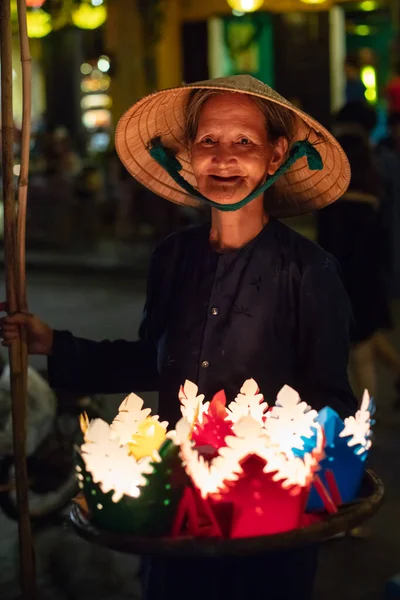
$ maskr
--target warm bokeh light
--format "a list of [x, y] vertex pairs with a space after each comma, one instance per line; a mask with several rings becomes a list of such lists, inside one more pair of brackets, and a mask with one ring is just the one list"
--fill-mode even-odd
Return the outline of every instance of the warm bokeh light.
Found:
[[83, 75], [86, 75], [90, 74], [92, 70], [92, 66], [88, 63], [83, 63], [81, 66], [80, 70]]
[[101, 55], [97, 63], [97, 66], [100, 71], [104, 73], [108, 72], [110, 68], [110, 59], [106, 56], [103, 55], [102, 57]]
[[362, 25], [364, 24], [360, 25], [357, 25], [355, 28], [355, 34], [358, 35], [362, 36], [366, 36], [371, 34], [371, 28], [367, 25]]
[[104, 5], [94, 6], [90, 3], [84, 0], [79, 6], [72, 11], [72, 21], [75, 26], [79, 28], [91, 30], [96, 29], [102, 25], [103, 25], [107, 18], [107, 11]]
[[111, 123], [111, 114], [109, 110], [101, 108], [102, 109], [95, 109], [89, 110], [85, 112], [82, 118], [84, 126], [88, 129], [95, 129], [101, 127], [106, 128], [110, 127]]
[[41, 9], [35, 9], [27, 12], [27, 24], [28, 36], [32, 38], [40, 38], [44, 37], [49, 34], [52, 30], [51, 16], [46, 12]]
[[26, 6], [30, 8], [39, 8], [43, 5], [45, 0], [26, 0]]
[[112, 98], [107, 94], [92, 94], [84, 96], [81, 100], [81, 106], [82, 110], [87, 110], [95, 108], [110, 108], [112, 104]]
[[243, 13], [253, 12], [260, 9], [264, 5], [265, 0], [227, 0], [228, 4], [233, 10]]
[[376, 10], [379, 6], [379, 4], [377, 1], [373, 0], [365, 0], [359, 5], [360, 10], [365, 11], [372, 11]]
[[377, 100], [377, 81], [376, 72], [374, 67], [370, 65], [363, 67], [361, 71], [361, 78], [366, 88], [365, 97], [370, 104], [375, 104]]

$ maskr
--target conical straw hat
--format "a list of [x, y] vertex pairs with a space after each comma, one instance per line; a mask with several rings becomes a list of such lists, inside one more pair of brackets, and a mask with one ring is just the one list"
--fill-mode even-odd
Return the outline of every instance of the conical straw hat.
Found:
[[286, 100], [270, 87], [249, 75], [237, 75], [185, 85], [177, 88], [161, 91], [145, 97], [132, 106], [120, 119], [116, 132], [116, 148], [122, 162], [129, 172], [142, 184], [155, 193], [175, 203], [190, 206], [198, 207], [203, 203], [187, 192], [150, 156], [149, 147], [151, 140], [160, 137], [164, 146], [173, 150], [182, 166], [181, 175], [195, 188], [197, 187], [184, 134], [187, 102], [194, 89], [217, 89], [222, 91], [242, 93], [252, 96], [256, 96], [283, 106], [295, 114], [294, 134], [290, 144], [307, 139], [319, 151], [324, 167], [320, 170], [310, 170], [306, 157], [300, 158], [275, 182], [272, 189], [267, 192], [267, 209], [272, 216], [283, 217], [296, 215], [318, 209], [333, 202], [345, 193], [350, 180], [350, 167], [345, 153], [334, 137], [321, 124]]

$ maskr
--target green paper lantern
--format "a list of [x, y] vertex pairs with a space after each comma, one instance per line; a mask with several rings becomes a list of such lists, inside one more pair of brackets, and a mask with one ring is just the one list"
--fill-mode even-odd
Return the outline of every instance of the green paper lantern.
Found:
[[146, 485], [140, 487], [140, 496], [136, 498], [125, 495], [117, 502], [112, 501], [113, 491], [105, 493], [101, 490], [100, 484], [93, 482], [91, 474], [86, 468], [85, 463], [81, 455], [77, 453], [77, 468], [79, 481], [88, 505], [91, 520], [96, 526], [113, 532], [155, 537], [168, 535], [172, 528], [177, 510], [185, 487], [190, 482], [185, 472], [179, 454], [180, 448], [174, 444], [172, 440], [166, 440], [159, 450], [161, 461], [152, 463], [153, 473], [144, 476], [147, 481]]

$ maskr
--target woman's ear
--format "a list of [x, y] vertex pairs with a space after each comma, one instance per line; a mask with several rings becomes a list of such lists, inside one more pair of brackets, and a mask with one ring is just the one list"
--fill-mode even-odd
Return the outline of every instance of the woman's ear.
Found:
[[287, 138], [282, 136], [276, 141], [270, 160], [267, 170], [268, 175], [273, 175], [283, 163], [288, 151], [289, 144]]

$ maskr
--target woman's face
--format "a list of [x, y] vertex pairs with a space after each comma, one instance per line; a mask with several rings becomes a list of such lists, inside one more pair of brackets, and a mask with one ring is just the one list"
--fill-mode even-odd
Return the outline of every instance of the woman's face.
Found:
[[206, 101], [200, 112], [197, 134], [191, 148], [191, 160], [199, 191], [210, 200], [221, 203], [239, 202], [265, 181], [267, 174], [273, 174], [281, 164], [287, 148], [287, 141], [282, 137], [274, 147], [268, 140], [264, 114], [255, 103], [245, 95], [228, 93], [212, 97]]

